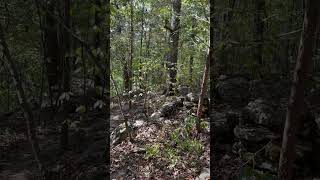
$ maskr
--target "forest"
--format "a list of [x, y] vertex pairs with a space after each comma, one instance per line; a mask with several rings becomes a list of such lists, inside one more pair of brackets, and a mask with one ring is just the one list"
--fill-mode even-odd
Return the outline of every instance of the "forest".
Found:
[[0, 180], [38, 180], [170, 179], [205, 180], [209, 179], [242, 180], [252, 179], [267, 180], [315, 180], [320, 178], [320, 54], [320, 0], [119, 0], [0, 0]]

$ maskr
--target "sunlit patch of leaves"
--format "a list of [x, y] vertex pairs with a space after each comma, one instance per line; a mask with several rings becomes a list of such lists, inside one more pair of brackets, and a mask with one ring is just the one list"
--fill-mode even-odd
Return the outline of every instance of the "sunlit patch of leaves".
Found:
[[152, 158], [158, 156], [160, 153], [160, 145], [158, 144], [154, 144], [150, 146], [148, 146], [147, 145], [146, 150], [145, 157], [147, 159]]

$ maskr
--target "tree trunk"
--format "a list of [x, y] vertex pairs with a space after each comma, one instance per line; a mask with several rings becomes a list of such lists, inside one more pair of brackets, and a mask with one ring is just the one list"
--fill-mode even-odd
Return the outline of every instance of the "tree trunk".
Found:
[[[130, 3], [130, 59], [128, 64], [129, 76], [129, 91], [133, 90], [132, 89], [133, 83], [133, 71], [132, 66], [133, 62], [134, 50], [134, 25], [133, 27], [134, 19], [134, 11], [133, 0], [131, 0]], [[131, 106], [131, 101], [130, 104]]]
[[45, 52], [46, 62], [47, 76], [49, 88], [49, 91], [51, 99], [51, 103], [53, 103], [53, 99], [55, 99], [57, 95], [58, 91], [59, 84], [59, 80], [61, 76], [59, 72], [60, 58], [59, 47], [58, 34], [57, 27], [58, 25], [54, 16], [52, 15], [55, 13], [56, 5], [56, 1], [52, 0], [48, 1], [47, 7], [45, 15], [45, 30], [44, 34], [45, 38]]
[[[106, 97], [105, 101], [106, 107], [106, 117], [107, 121], [106, 132], [106, 137], [110, 137], [110, 90], [110, 75], [111, 77], [110, 68], [110, 61], [111, 57], [110, 48], [110, 42], [111, 32], [110, 34], [111, 23], [110, 0], [105, 0], [104, 2], [106, 9], [106, 19], [105, 30], [104, 30], [106, 34], [105, 45], [106, 54], [105, 57], [105, 67], [106, 65], [105, 72], [105, 79]], [[107, 150], [106, 148], [107, 155], [106, 164], [109, 165], [111, 164], [110, 159], [110, 138], [107, 138]], [[110, 171], [107, 171], [107, 177], [111, 176], [110, 175]]]
[[[71, 41], [71, 37], [70, 33], [66, 28], [62, 28], [63, 30], [63, 40], [65, 49], [63, 55], [63, 70], [62, 68], [63, 74], [63, 78], [62, 80], [63, 84], [63, 88], [64, 92], [68, 92], [70, 91], [71, 75], [71, 62], [72, 58], [71, 53], [72, 46]], [[71, 8], [71, 0], [64, 0], [64, 26], [68, 28], [69, 29], [71, 29], [71, 18], [70, 14]]]
[[206, 85], [208, 77], [209, 67], [210, 60], [209, 55], [208, 53], [206, 57], [206, 62], [204, 70], [203, 75], [201, 86], [201, 91], [199, 97], [197, 112], [197, 116], [198, 120], [196, 123], [196, 127], [198, 132], [201, 132], [201, 128], [200, 124], [202, 116], [202, 110], [203, 102], [206, 91]]
[[[94, 21], [96, 29], [95, 28], [94, 39], [94, 45], [96, 53], [97, 60], [99, 63], [103, 63], [101, 62], [102, 40], [102, 5], [101, 0], [95, 0], [95, 7], [96, 5], [95, 12], [95, 17]], [[94, 74], [95, 87], [99, 87], [98, 86], [102, 87], [103, 85], [101, 77], [99, 74]]]
[[143, 83], [142, 84], [143, 80], [142, 64], [143, 50], [143, 45], [144, 29], [144, 9], [145, 9], [144, 5], [144, 1], [142, 2], [141, 17], [141, 24], [140, 41], [140, 50], [139, 67], [139, 83], [140, 89], [142, 89]]
[[170, 61], [168, 64], [168, 75], [169, 79], [168, 84], [168, 92], [167, 90], [168, 95], [171, 95], [175, 93], [176, 80], [177, 70], [178, 51], [179, 47], [179, 42], [180, 26], [181, 0], [172, 0], [172, 18], [170, 30], [170, 39], [171, 37], [170, 43], [171, 47], [170, 57]]
[[257, 61], [259, 66], [261, 67], [263, 64], [263, 47], [264, 29], [264, 25], [263, 16], [265, 9], [265, 0], [254, 0], [255, 8], [254, 23], [254, 33], [255, 39], [254, 37], [256, 44], [256, 48], [254, 52], [254, 60]]
[[44, 172], [45, 170], [40, 154], [40, 150], [38, 140], [36, 135], [35, 124], [33, 114], [31, 108], [31, 106], [25, 94], [25, 90], [22, 83], [20, 78], [19, 77], [19, 73], [16, 67], [15, 63], [12, 58], [6, 41], [5, 39], [3, 27], [1, 23], [0, 24], [0, 43], [3, 48], [3, 53], [7, 60], [2, 59], [0, 58], [2, 60], [3, 60], [5, 65], [9, 71], [10, 74], [14, 85], [17, 90], [17, 94], [20, 105], [23, 110], [25, 119], [26, 121], [28, 138], [32, 148], [33, 154], [33, 155], [38, 166], [38, 168], [40, 172]]
[[289, 103], [286, 118], [286, 122], [284, 130], [281, 154], [279, 164], [279, 170], [278, 174], [280, 179], [287, 180], [292, 179], [293, 175], [292, 166], [295, 159], [295, 153], [296, 133], [303, 119], [305, 113], [304, 104], [304, 94], [305, 84], [308, 79], [308, 77], [312, 64], [312, 53], [317, 27], [319, 26], [320, 4], [320, 0], [305, 0], [305, 12], [304, 19], [303, 30], [300, 42], [299, 52], [296, 65]]
[[[211, 130], [214, 129], [213, 122], [214, 120], [212, 116], [212, 112], [211, 112], [213, 108], [214, 102], [215, 81], [215, 74], [214, 67], [215, 59], [213, 55], [214, 51], [214, 39], [215, 31], [214, 33], [215, 21], [214, 15], [215, 13], [215, 0], [211, 0], [209, 1], [209, 5], [210, 13], [209, 11], [210, 19], [209, 17], [210, 25], [210, 37], [209, 57], [209, 62], [210, 90], [210, 101], [209, 108], [210, 124], [210, 128]], [[210, 152], [210, 166], [213, 167], [215, 161], [214, 160], [214, 145], [215, 145], [213, 140], [214, 136], [215, 135], [211, 133], [210, 137], [211, 141]]]
[[[189, 63], [189, 84], [191, 88], [193, 85], [193, 67], [194, 55], [192, 54], [194, 54], [193, 52], [190, 56]], [[192, 49], [195, 50], [194, 45], [195, 47], [195, 33], [196, 21], [195, 17], [192, 17], [192, 31], [191, 35], [192, 45]]]

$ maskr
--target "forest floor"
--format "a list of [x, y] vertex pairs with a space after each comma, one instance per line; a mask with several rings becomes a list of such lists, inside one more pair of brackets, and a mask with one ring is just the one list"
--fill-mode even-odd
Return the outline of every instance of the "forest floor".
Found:
[[[111, 179], [192, 179], [199, 178], [200, 173], [203, 178], [199, 179], [205, 179], [204, 176], [209, 176], [209, 165], [210, 157], [209, 153], [210, 149], [209, 132], [204, 133], [196, 137], [192, 135], [186, 137], [183, 131], [186, 126], [186, 121], [191, 115], [191, 109], [196, 107], [196, 102], [190, 108], [182, 107], [175, 107], [174, 112], [166, 117], [159, 117], [161, 106], [167, 102], [171, 102], [176, 97], [167, 97], [160, 94], [155, 94], [146, 99], [138, 96], [133, 99], [131, 111], [128, 110], [128, 103], [124, 106], [123, 111], [128, 118], [132, 128], [131, 133], [132, 140], [128, 142], [128, 138], [116, 144], [111, 145]], [[111, 131], [116, 133], [116, 126], [121, 127], [123, 118], [116, 98], [111, 105]], [[197, 152], [196, 145], [201, 146]], [[190, 128], [194, 128], [194, 124], [192, 124]]]
[[[44, 126], [39, 126], [37, 130], [41, 152], [45, 164], [51, 172], [50, 177], [55, 180], [74, 179], [94, 179], [101, 180], [106, 178], [106, 170], [105, 157], [106, 143], [105, 130], [106, 124], [105, 117], [105, 113], [100, 111], [92, 110], [88, 112], [88, 118], [83, 118], [80, 122], [80, 116], [76, 113], [68, 114], [72, 123], [69, 130], [69, 148], [62, 153], [60, 149], [60, 128], [61, 120], [57, 115], [53, 120], [49, 120], [52, 114], [48, 108], [41, 111], [41, 119], [47, 119], [47, 124]], [[12, 180], [16, 179], [23, 180], [27, 180], [36, 179], [37, 169], [26, 134], [26, 125], [21, 111], [1, 116], [0, 127], [0, 180]]]

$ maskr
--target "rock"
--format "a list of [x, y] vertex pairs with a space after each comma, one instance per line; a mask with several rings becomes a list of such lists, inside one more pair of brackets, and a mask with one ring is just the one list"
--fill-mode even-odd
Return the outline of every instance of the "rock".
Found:
[[145, 123], [143, 120], [136, 120], [133, 124], [133, 128], [136, 128], [134, 129], [142, 127]]
[[265, 170], [266, 170], [270, 172], [275, 173], [277, 172], [277, 167], [272, 164], [273, 163], [266, 162], [262, 162], [260, 165], [259, 163], [257, 167], [260, 169]]
[[245, 140], [249, 142], [259, 142], [267, 140], [275, 139], [278, 137], [268, 129], [264, 127], [259, 127], [241, 126], [236, 126], [234, 129], [234, 135], [238, 138], [242, 140]]
[[278, 78], [274, 78], [270, 79], [256, 80], [250, 81], [250, 94], [251, 98], [255, 99], [257, 98], [274, 99], [278, 99], [282, 97], [289, 97], [290, 89], [290, 84], [291, 82], [287, 80], [283, 80]]
[[222, 102], [226, 102], [231, 104], [236, 103], [244, 103], [248, 101], [249, 97], [249, 81], [246, 79], [242, 77], [235, 77], [231, 78], [225, 78], [221, 80], [218, 81], [216, 86], [215, 89], [218, 99], [222, 101]]
[[226, 161], [231, 159], [231, 157], [227, 154], [226, 154], [221, 158]]
[[10, 175], [8, 180], [32, 180], [33, 178], [30, 172], [28, 171], [24, 171], [19, 173], [18, 173], [11, 175]]
[[228, 141], [233, 139], [233, 131], [234, 127], [238, 124], [238, 122], [234, 117], [229, 114], [230, 115], [226, 115], [229, 113], [213, 112], [211, 115], [213, 127], [213, 130], [210, 132], [214, 132], [216, 137], [219, 138], [216, 140], [220, 141], [220, 140], [224, 141]]
[[179, 86], [177, 89], [177, 90], [179, 94], [179, 95], [184, 96], [185, 96], [192, 91], [191, 90], [189, 87], [185, 86]]
[[71, 146], [75, 149], [77, 150], [75, 151], [80, 151], [84, 149], [85, 147], [86, 149], [85, 145], [86, 141], [88, 138], [88, 133], [86, 129], [81, 128], [77, 128], [75, 131], [70, 134], [70, 140]]
[[168, 117], [175, 114], [177, 112], [178, 108], [182, 107], [183, 105], [183, 103], [184, 99], [182, 98], [177, 98], [179, 99], [172, 101], [174, 102], [166, 102], [160, 109], [161, 117]]
[[272, 143], [271, 143], [267, 145], [265, 149], [265, 156], [270, 160], [273, 162], [277, 162], [279, 161], [281, 148], [279, 145]]
[[227, 75], [220, 75], [218, 79], [220, 81], [226, 80], [228, 77]]
[[245, 162], [250, 162], [251, 164], [250, 160], [251, 162], [255, 157], [254, 158], [254, 153], [250, 152], [244, 152], [242, 156], [241, 155], [241, 159]]
[[176, 112], [177, 108], [173, 102], [168, 102], [166, 103], [162, 106], [160, 110], [161, 114], [161, 117], [167, 117], [174, 114]]
[[186, 99], [187, 101], [197, 103], [199, 99], [198, 95], [196, 95], [193, 93], [188, 93], [186, 97]]
[[122, 118], [121, 117], [120, 115], [114, 115], [116, 116], [112, 115], [111, 116], [111, 121], [118, 121]]
[[81, 164], [84, 163], [88, 162], [95, 163], [101, 163], [103, 162], [103, 158], [105, 155], [105, 146], [106, 140], [104, 139], [99, 139], [101, 140], [94, 141], [93, 140], [91, 144], [90, 142], [90, 146], [87, 146], [85, 151], [82, 152], [77, 159], [76, 162]]
[[133, 89], [133, 90], [129, 92], [129, 94], [132, 98], [135, 94], [137, 96], [142, 93], [144, 93], [143, 89], [137, 88]]
[[[227, 119], [225, 114], [217, 112], [212, 114], [215, 116], [212, 116], [213, 129], [212, 132], [214, 132], [216, 137], [220, 139], [220, 140], [231, 139], [232, 139], [232, 133], [233, 129], [231, 125], [230, 123], [229, 125], [228, 119]], [[223, 137], [224, 138], [219, 138], [219, 137]]]
[[183, 104], [187, 109], [191, 109], [197, 105], [193, 102], [185, 101], [184, 100]]
[[275, 116], [275, 111], [276, 111], [271, 104], [264, 100], [260, 98], [253, 101], [249, 102], [242, 112], [242, 118], [241, 124], [243, 125], [253, 123], [264, 126], [271, 127], [279, 127], [285, 122]]
[[161, 116], [161, 112], [159, 111], [154, 112], [153, 114], [151, 114], [150, 118], [154, 120], [156, 120], [160, 118]]
[[297, 159], [306, 159], [306, 155], [307, 156], [311, 154], [313, 149], [312, 144], [312, 142], [310, 142], [303, 140], [298, 140], [297, 144], [296, 145], [296, 155]]
[[196, 179], [197, 180], [206, 180], [210, 179], [210, 169], [208, 168], [204, 168], [201, 173]]
[[230, 154], [232, 151], [232, 144], [225, 143], [215, 142], [214, 146], [215, 158], [216, 159], [221, 160], [225, 154]]
[[108, 175], [106, 171], [103, 167], [103, 166], [99, 167], [91, 167], [83, 172], [78, 179], [81, 180], [101, 180], [108, 179]]
[[[123, 123], [121, 124], [111, 132], [110, 139], [110, 141], [112, 145], [116, 145], [120, 143], [128, 137], [128, 135], [126, 127], [125, 128], [125, 123]], [[129, 122], [128, 121], [129, 129], [131, 126]]]
[[234, 154], [241, 155], [245, 152], [247, 151], [245, 147], [244, 146], [241, 141], [237, 141], [239, 142], [235, 142], [232, 146], [232, 151]]

